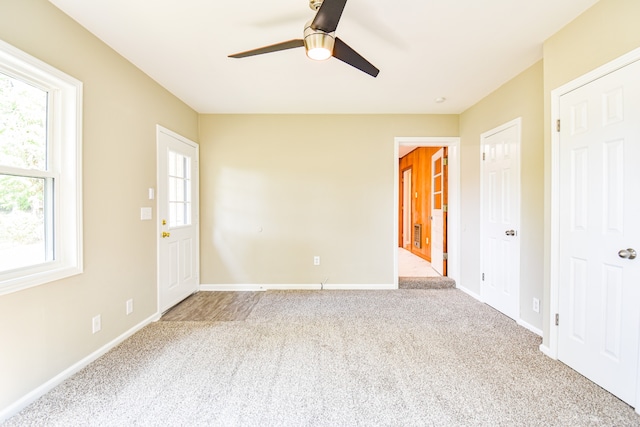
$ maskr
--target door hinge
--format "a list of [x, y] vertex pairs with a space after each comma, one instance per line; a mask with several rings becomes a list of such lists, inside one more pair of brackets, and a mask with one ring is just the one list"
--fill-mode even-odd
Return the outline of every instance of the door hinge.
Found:
[[442, 162], [443, 166], [447, 166], [448, 164], [448, 157], [443, 157], [443, 158]]
[[485, 275], [486, 274], [482, 273], [482, 281], [486, 280], [485, 279]]
[[561, 123], [560, 119], [557, 119], [556, 127], [556, 131], [559, 132], [560, 132], [561, 128]]
[[486, 153], [483, 152], [482, 155], [482, 159], [483, 161], [486, 160]]
[[557, 312], [555, 315], [555, 325], [558, 326], [559, 326], [559, 315]]
[[448, 212], [448, 206], [449, 205], [445, 204], [443, 206], [443, 212], [446, 212], [444, 213]]
[[448, 253], [443, 253], [443, 260], [448, 260]]

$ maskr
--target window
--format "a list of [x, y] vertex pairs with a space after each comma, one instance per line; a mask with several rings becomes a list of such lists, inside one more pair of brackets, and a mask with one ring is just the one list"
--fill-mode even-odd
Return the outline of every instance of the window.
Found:
[[70, 276], [82, 272], [81, 159], [81, 113], [82, 85], [79, 81], [9, 45], [0, 40], [0, 295]]
[[172, 228], [191, 225], [191, 206], [192, 202], [191, 197], [191, 158], [171, 150], [169, 150], [169, 160], [168, 158], [169, 173], [168, 177], [169, 181], [168, 185], [169, 189], [169, 226]]

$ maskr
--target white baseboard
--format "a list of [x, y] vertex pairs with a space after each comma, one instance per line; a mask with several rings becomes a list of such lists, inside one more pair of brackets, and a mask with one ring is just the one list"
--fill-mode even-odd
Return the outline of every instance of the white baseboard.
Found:
[[217, 291], [265, 291], [266, 289], [261, 285], [252, 285], [248, 284], [242, 285], [213, 284], [202, 284], [198, 287], [200, 291], [214, 292]]
[[469, 290], [469, 289], [459, 285], [460, 284], [456, 284], [456, 289], [458, 289], [464, 292], [477, 300], [481, 302], [484, 302], [479, 294], [477, 294], [474, 292]]
[[390, 284], [327, 284], [323, 285], [317, 284], [264, 284], [260, 285], [256, 284], [240, 284], [236, 285], [222, 284], [207, 284], [199, 286], [200, 291], [256, 291], [279, 290], [363, 290], [388, 290], [397, 289], [397, 286]]
[[526, 322], [521, 319], [517, 320], [517, 324], [525, 328], [539, 336], [542, 337], [543, 333], [540, 329]]
[[393, 284], [326, 284], [322, 287], [326, 290], [394, 290], [398, 289], [398, 286]]
[[35, 401], [97, 359], [147, 325], [159, 319], [158, 313], [155, 313], [105, 345], [89, 355], [63, 371], [25, 395], [17, 401], [0, 411], [0, 423], [2, 423], [18, 413]]
[[539, 347], [540, 351], [544, 354], [552, 359], [557, 360], [557, 357], [556, 357], [552, 354], [551, 349], [547, 346], [543, 344], [542, 343]]

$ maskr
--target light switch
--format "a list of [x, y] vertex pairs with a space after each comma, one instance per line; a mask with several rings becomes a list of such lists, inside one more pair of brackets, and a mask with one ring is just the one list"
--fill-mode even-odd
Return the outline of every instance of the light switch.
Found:
[[148, 188], [148, 199], [150, 200], [154, 200], [155, 196], [155, 193], [154, 188]]
[[152, 208], [150, 207], [143, 207], [141, 208], [140, 219], [143, 220], [152, 220]]

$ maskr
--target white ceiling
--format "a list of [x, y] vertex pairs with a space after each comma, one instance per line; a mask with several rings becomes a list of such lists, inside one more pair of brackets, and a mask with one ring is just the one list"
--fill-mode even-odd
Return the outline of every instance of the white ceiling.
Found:
[[[231, 59], [226, 55], [296, 38], [302, 38], [303, 25], [314, 16], [305, 0], [49, 0], [199, 113], [460, 113], [542, 58], [542, 42], [598, 0], [348, 0], [336, 34], [382, 71], [375, 79], [333, 58], [323, 62], [307, 60], [303, 48], [240, 59]], [[438, 104], [434, 99], [445, 96], [446, 102]]]

